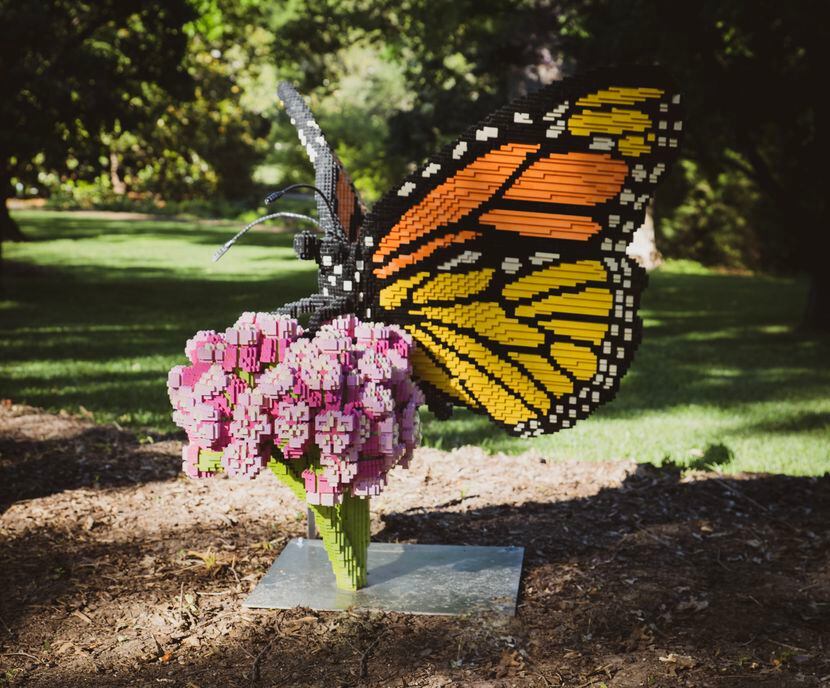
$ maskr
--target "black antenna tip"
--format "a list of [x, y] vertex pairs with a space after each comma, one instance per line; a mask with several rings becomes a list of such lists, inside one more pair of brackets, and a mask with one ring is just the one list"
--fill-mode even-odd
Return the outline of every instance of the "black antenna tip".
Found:
[[283, 196], [285, 192], [283, 191], [276, 191], [267, 195], [264, 200], [264, 204], [267, 206], [271, 204]]

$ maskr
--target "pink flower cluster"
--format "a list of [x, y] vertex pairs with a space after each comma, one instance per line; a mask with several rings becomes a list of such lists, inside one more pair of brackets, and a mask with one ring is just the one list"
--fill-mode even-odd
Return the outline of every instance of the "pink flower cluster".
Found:
[[167, 378], [174, 422], [186, 431], [189, 441], [183, 450], [183, 468], [191, 477], [207, 477], [221, 468], [232, 476], [255, 478], [271, 458], [287, 461], [303, 459], [311, 463], [303, 473], [308, 503], [328, 505], [339, 503], [346, 492], [360, 496], [378, 495], [385, 485], [387, 472], [395, 465], [406, 466], [420, 440], [419, 406], [424, 397], [411, 379], [410, 353], [413, 345], [410, 336], [398, 327], [360, 322], [354, 315], [341, 316], [321, 328], [312, 338], [302, 337], [303, 329], [293, 318], [265, 313], [246, 313], [226, 332], [201, 331], [188, 341], [185, 351], [191, 365], [174, 367]]

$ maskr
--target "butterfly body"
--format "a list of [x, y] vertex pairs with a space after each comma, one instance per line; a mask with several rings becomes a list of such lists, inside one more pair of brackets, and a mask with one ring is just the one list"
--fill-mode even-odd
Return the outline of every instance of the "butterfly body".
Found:
[[304, 314], [311, 314], [308, 331], [313, 333], [324, 323], [341, 314], [356, 312], [359, 307], [359, 295], [358, 288], [361, 282], [362, 271], [357, 267], [361, 265], [357, 244], [337, 235], [325, 235], [321, 238], [307, 231], [303, 231], [294, 236], [294, 250], [297, 257], [302, 260], [312, 260], [316, 262], [318, 275], [318, 292], [308, 297], [303, 298], [279, 308], [276, 312], [297, 317]]
[[[433, 409], [459, 403], [487, 416], [514, 434], [530, 436], [567, 428], [613, 396], [640, 340], [639, 298], [646, 281], [645, 272], [624, 254], [633, 233], [642, 223], [647, 203], [677, 152], [680, 131], [679, 98], [661, 71], [647, 69], [601, 72], [555, 84], [509, 104], [463, 134], [365, 213], [339, 163], [329, 150], [337, 208], [317, 252], [319, 275], [316, 322], [344, 312], [404, 326], [417, 342], [416, 371]], [[308, 124], [302, 138], [313, 160], [326, 159], [313, 145], [326, 145], [322, 136], [310, 142]]]

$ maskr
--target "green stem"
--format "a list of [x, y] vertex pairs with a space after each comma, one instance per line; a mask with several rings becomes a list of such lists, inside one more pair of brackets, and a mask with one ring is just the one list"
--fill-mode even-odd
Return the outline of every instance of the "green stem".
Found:
[[[370, 533], [369, 499], [345, 494], [340, 504], [332, 507], [316, 505], [309, 505], [315, 516], [315, 521], [334, 572], [338, 588], [355, 590], [367, 585], [367, 557]], [[268, 465], [277, 477], [303, 502], [306, 498], [305, 484], [301, 474], [306, 466], [299, 462], [288, 463], [272, 459]]]

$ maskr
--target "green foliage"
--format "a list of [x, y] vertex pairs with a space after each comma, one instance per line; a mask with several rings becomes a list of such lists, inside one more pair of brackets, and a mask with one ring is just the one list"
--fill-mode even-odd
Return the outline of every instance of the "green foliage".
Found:
[[[513, 96], [570, 72], [619, 63], [662, 63], [674, 74], [685, 96], [687, 126], [683, 159], [657, 200], [657, 233], [663, 255], [738, 269], [811, 274], [807, 322], [830, 330], [830, 274], [824, 265], [830, 250], [830, 215], [824, 183], [830, 148], [826, 99], [819, 97], [828, 49], [818, 0], [789, 5], [772, 0], [660, 4], [649, 0], [406, 0], [392, 4], [375, 0], [192, 0], [142, 0], [137, 3], [41, 0], [22, 3], [1, 0], [0, 67], [0, 201], [17, 181], [21, 194], [46, 193], [56, 207], [220, 208], [226, 202], [254, 208], [263, 188], [312, 179], [312, 170], [274, 96], [277, 80], [289, 78], [306, 94], [366, 201], [374, 201], [436, 148]], [[9, 217], [0, 213], [0, 233]]]
[[714, 265], [736, 269], [746, 268], [757, 269], [762, 266], [762, 252], [757, 226], [763, 222], [755, 209], [759, 207], [758, 191], [745, 174], [733, 169], [725, 169], [710, 179], [693, 160], [687, 159], [679, 162], [679, 170], [672, 177], [667, 188], [662, 189], [658, 198], [656, 212], [659, 219], [657, 242], [663, 254], [680, 259], [690, 259], [706, 265]]
[[385, 191], [397, 182], [407, 162], [417, 162], [522, 89], [524, 80], [538, 80], [537, 46], [545, 44], [556, 30], [556, 24], [539, 21], [548, 10], [521, 0], [440, 0], [436, 2], [409, 0], [391, 7], [385, 3], [365, 1], [314, 3], [303, 0], [293, 0], [273, 8], [269, 24], [274, 32], [274, 53], [286, 76], [296, 79], [304, 92], [329, 95], [337, 93], [343, 78], [342, 57], [353, 45], [372, 46], [385, 62], [395, 67], [407, 96], [388, 100], [370, 92], [377, 85], [373, 80], [361, 79], [355, 86], [366, 94], [355, 101], [366, 117], [383, 116], [388, 133], [381, 154], [389, 157], [388, 174], [377, 186]]
[[56, 0], [33, 0], [24, 3], [3, 0], [0, 9], [3, 35], [0, 46], [0, 85], [5, 96], [0, 100], [0, 180], [4, 200], [10, 176], [33, 179], [40, 169], [59, 170], [73, 167], [82, 170], [89, 157], [89, 143], [100, 132], [113, 128], [119, 122], [129, 129], [144, 120], [140, 97], [149, 84], [173, 97], [186, 98], [193, 83], [182, 65], [186, 45], [181, 29], [194, 16], [186, 0], [145, 0], [135, 3], [122, 3], [111, 0], [92, 2]]
[[[209, 260], [214, 250], [238, 229], [238, 225], [155, 220], [143, 222], [80, 218], [69, 213], [27, 212], [17, 216], [32, 241], [9, 247], [10, 270], [6, 301], [0, 303], [0, 397], [76, 414], [83, 405], [97, 421], [174, 432], [164, 385], [167, 369], [183, 361], [183, 343], [199, 329], [227, 327], [243, 310], [265, 310], [312, 292], [316, 275], [293, 256], [290, 233], [254, 232], [216, 265]], [[672, 461], [682, 465], [717, 464], [722, 470], [762, 470], [800, 474], [822, 474], [830, 468], [827, 435], [830, 424], [830, 339], [807, 337], [797, 329], [799, 305], [805, 294], [804, 281], [717, 273], [689, 261], [669, 264], [654, 274], [644, 295], [645, 339], [615, 401], [566, 432], [529, 441], [509, 437], [480, 417], [462, 411], [442, 424], [425, 419], [426, 442], [446, 449], [466, 444], [515, 453], [535, 448], [553, 457], [584, 459], [628, 458], [656, 463]]]
[[0, 152], [14, 162], [14, 178], [52, 194], [55, 205], [124, 207], [130, 201], [165, 203], [198, 199], [232, 199], [253, 204], [260, 187], [309, 180], [312, 172], [292, 128], [280, 112], [274, 93], [279, 78], [291, 79], [304, 91], [366, 200], [373, 201], [437, 147], [511, 97], [565, 73], [613, 63], [661, 62], [674, 73], [685, 94], [688, 124], [684, 162], [657, 203], [663, 254], [737, 268], [816, 269], [816, 256], [826, 253], [827, 204], [822, 182], [828, 140], [816, 124], [827, 119], [823, 100], [812, 95], [826, 50], [815, 0], [799, 8], [772, 1], [660, 5], [647, 0], [571, 0], [557, 4], [525, 0], [406, 0], [393, 6], [374, 0], [325, 1], [197, 0], [189, 5], [146, 0], [133, 8], [110, 2], [92, 4], [45, 0], [22, 4], [4, 1], [4, 30], [22, 39], [22, 55], [9, 40], [0, 49], [7, 70], [3, 92], [19, 94], [1, 104]]
[[[55, 62], [54, 75], [19, 66], [9, 75], [13, 83], [25, 84], [23, 97], [0, 108], [6, 138], [0, 138], [0, 152], [13, 179], [53, 197], [52, 204], [66, 207], [125, 206], [127, 201], [153, 200], [158, 207], [169, 201], [218, 198], [250, 201], [256, 189], [250, 172], [263, 153], [268, 126], [262, 95], [255, 97], [260, 80], [274, 82], [273, 74], [263, 66], [263, 48], [269, 40], [257, 26], [256, 3], [201, 2], [197, 16], [183, 0], [179, 12], [175, 4], [146, 2], [130, 12], [120, 6], [49, 3], [49, 31], [59, 43], [72, 44], [63, 55], [51, 57], [48, 43], [31, 35], [29, 64]], [[86, 106], [72, 109], [55, 97], [50, 109], [31, 118], [31, 107], [40, 107], [43, 94], [60, 93]], [[11, 12], [9, 32], [25, 26], [31, 16], [25, 11]], [[149, 14], [171, 18], [164, 30], [150, 36], [160, 19], [146, 20]], [[104, 51], [110, 58], [87, 65], [84, 55]], [[159, 48], [159, 42], [169, 35], [177, 50]], [[36, 103], [26, 101], [25, 89], [37, 88]], [[98, 89], [111, 90], [112, 99], [102, 102]], [[26, 120], [25, 133], [13, 125]], [[125, 64], [135, 69], [132, 80]], [[267, 108], [275, 109], [272, 97]]]

